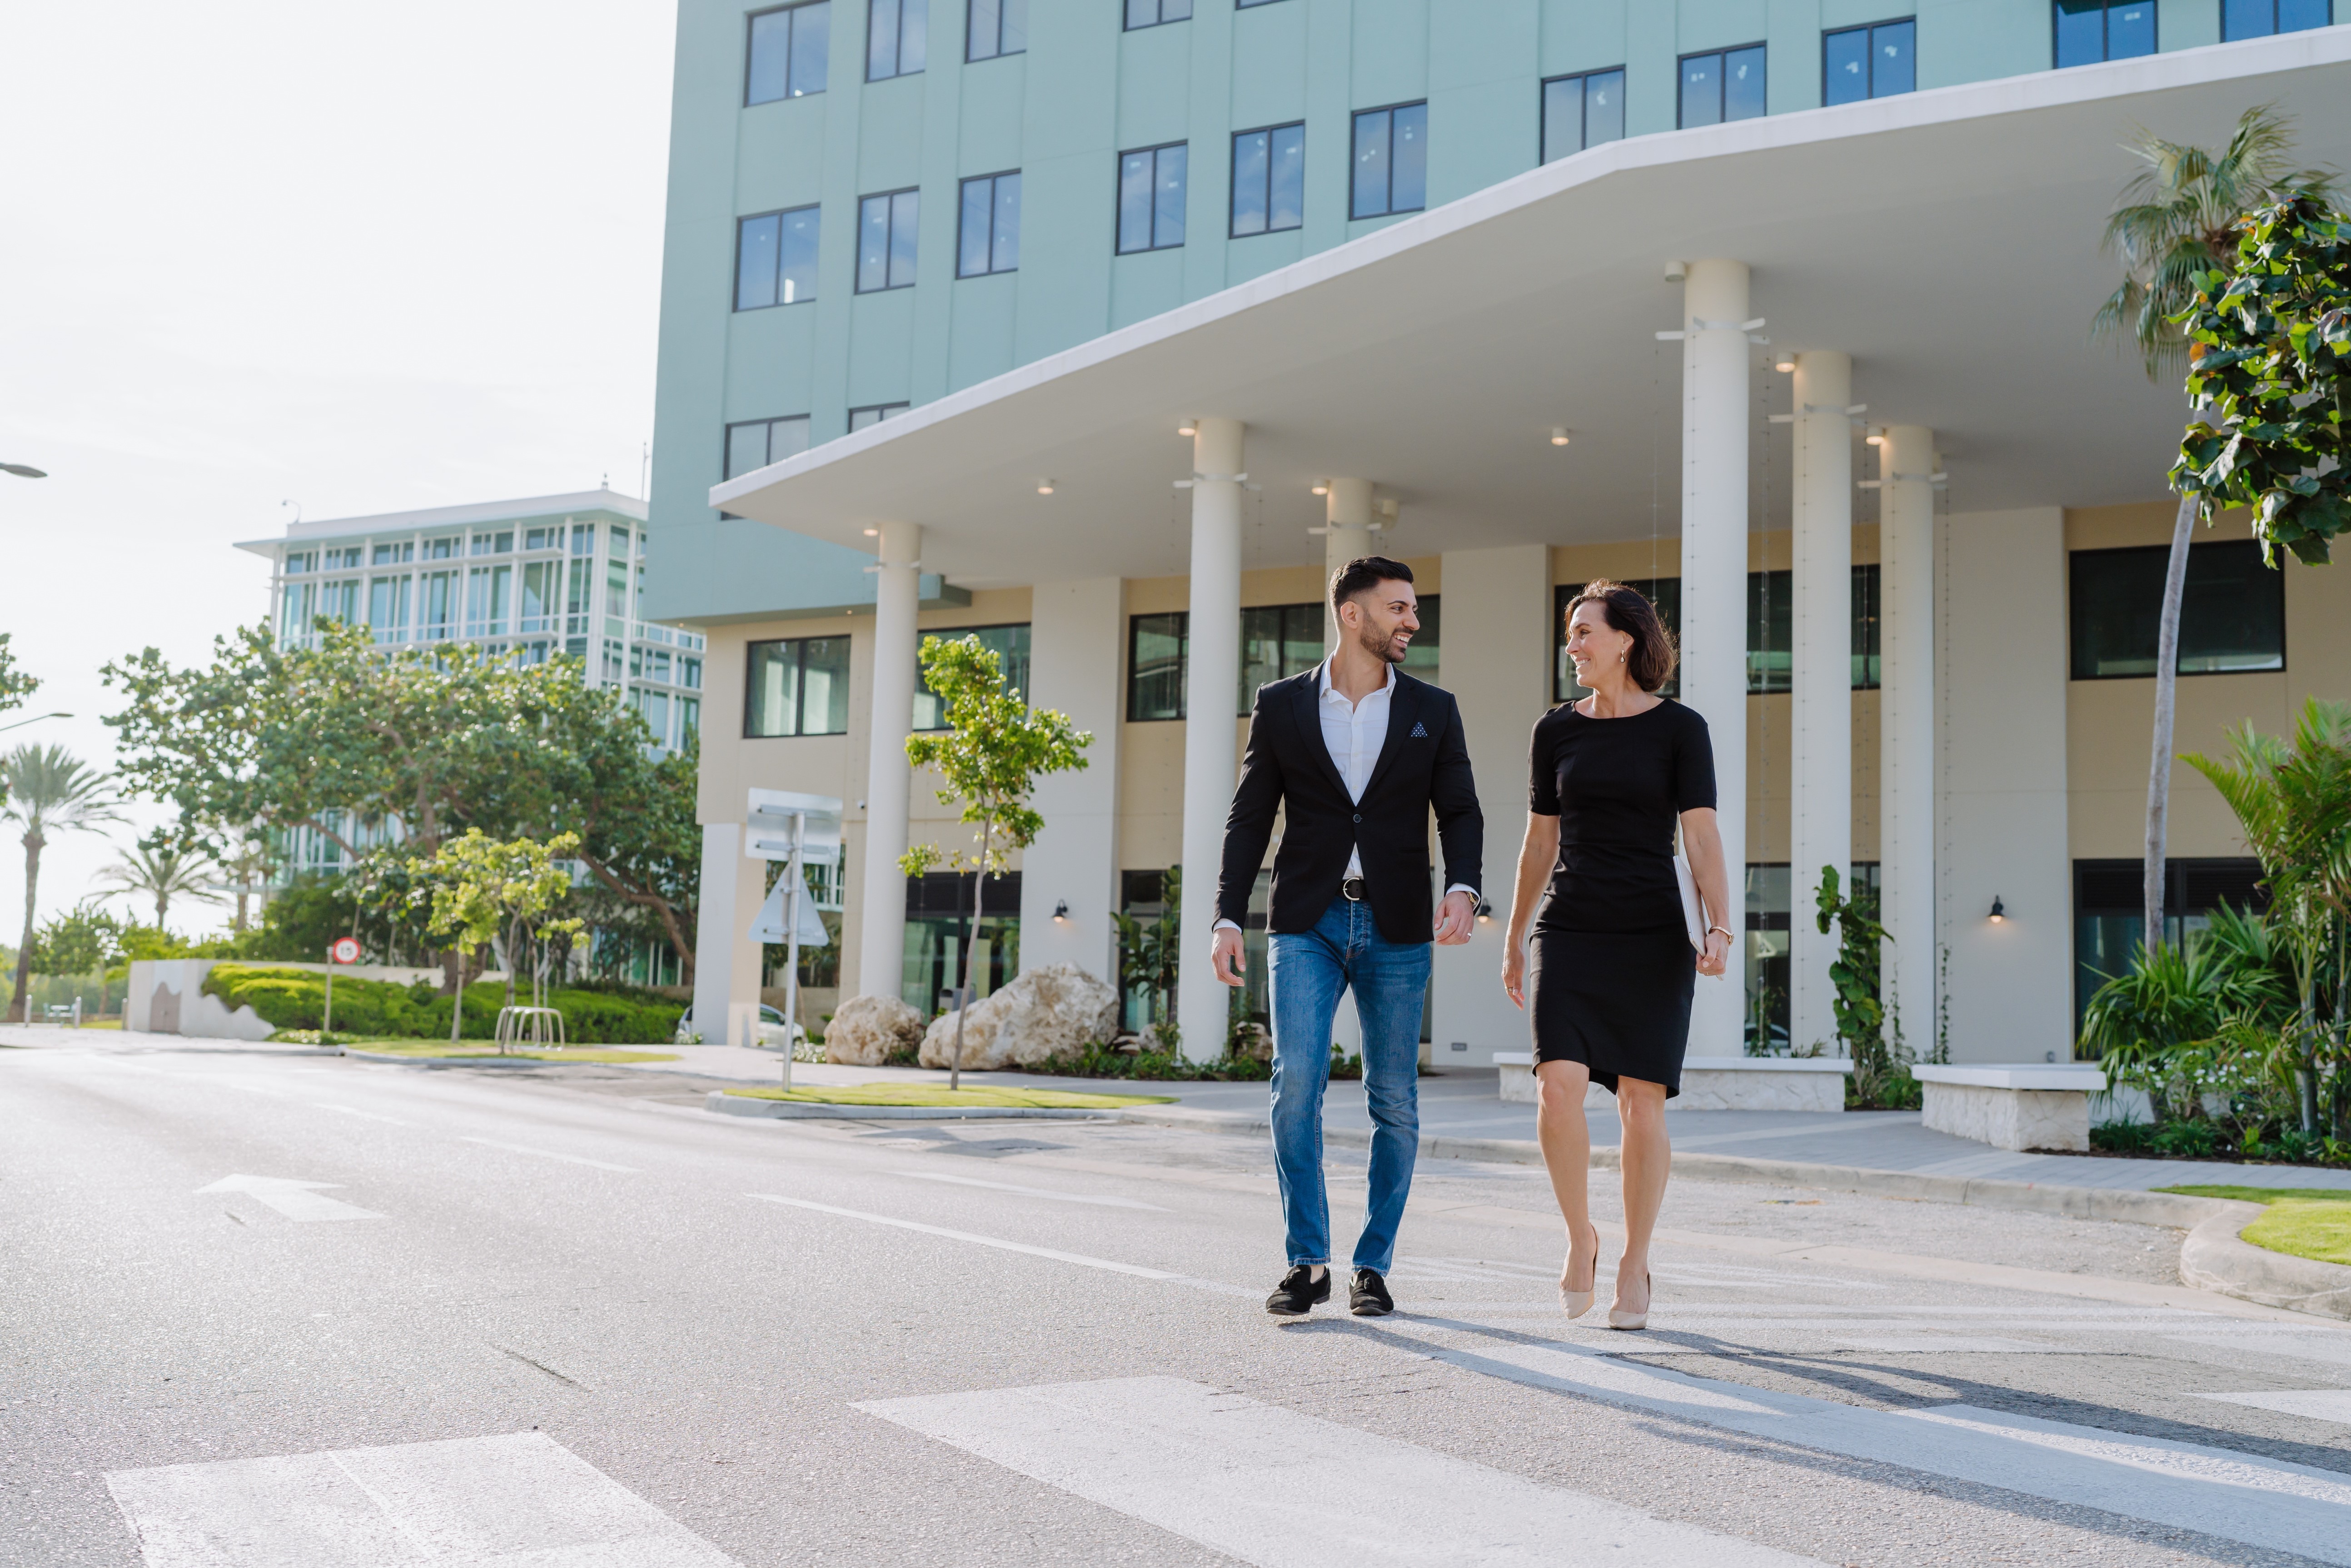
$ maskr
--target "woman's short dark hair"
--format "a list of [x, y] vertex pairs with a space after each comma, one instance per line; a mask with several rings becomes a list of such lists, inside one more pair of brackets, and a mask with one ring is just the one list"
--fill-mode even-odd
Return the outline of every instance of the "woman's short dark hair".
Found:
[[1639, 591], [1619, 581], [1601, 578], [1588, 582], [1572, 598], [1563, 613], [1563, 624], [1572, 622], [1576, 608], [1588, 601], [1602, 605], [1604, 621], [1611, 628], [1629, 634], [1635, 642], [1625, 659], [1629, 677], [1645, 692], [1656, 692], [1671, 677], [1679, 657], [1674, 637], [1650, 600]]

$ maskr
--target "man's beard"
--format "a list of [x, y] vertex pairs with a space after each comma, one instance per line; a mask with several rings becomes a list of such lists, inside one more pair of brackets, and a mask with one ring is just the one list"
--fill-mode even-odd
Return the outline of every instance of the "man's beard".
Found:
[[1391, 664], [1399, 664], [1405, 660], [1405, 653], [1394, 649], [1395, 632], [1384, 636], [1367, 626], [1358, 636], [1359, 645], [1373, 656]]

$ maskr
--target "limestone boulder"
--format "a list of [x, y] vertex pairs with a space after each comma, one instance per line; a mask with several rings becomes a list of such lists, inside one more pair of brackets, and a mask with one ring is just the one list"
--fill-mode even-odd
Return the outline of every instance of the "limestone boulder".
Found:
[[[1032, 1065], [1057, 1055], [1073, 1054], [1088, 1044], [1111, 1040], [1119, 1027], [1119, 997], [1110, 986], [1073, 965], [1061, 964], [1028, 970], [1000, 990], [973, 1005], [965, 1022], [961, 1066], [970, 1071]], [[921, 1042], [919, 1061], [925, 1067], [946, 1068], [953, 1063], [957, 1013], [951, 1011], [932, 1021]]]
[[827, 1061], [867, 1067], [884, 1064], [892, 1055], [919, 1046], [923, 1039], [923, 1023], [917, 1010], [897, 998], [860, 995], [846, 999], [824, 1030], [824, 1043]]

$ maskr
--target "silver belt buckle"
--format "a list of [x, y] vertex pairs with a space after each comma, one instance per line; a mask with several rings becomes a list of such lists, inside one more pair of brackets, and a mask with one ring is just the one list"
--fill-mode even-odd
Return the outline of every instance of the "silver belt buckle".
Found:
[[1360, 875], [1343, 878], [1342, 888], [1343, 895], [1350, 901], [1359, 903], [1363, 901], [1364, 887], [1364, 881]]

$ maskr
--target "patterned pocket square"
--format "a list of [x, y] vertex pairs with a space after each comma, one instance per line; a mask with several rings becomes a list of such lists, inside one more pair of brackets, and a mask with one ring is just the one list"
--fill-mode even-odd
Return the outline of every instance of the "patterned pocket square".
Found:
[[1420, 738], [1427, 738], [1427, 733], [1423, 726], [1416, 722], [1410, 733], [1410, 737]]

